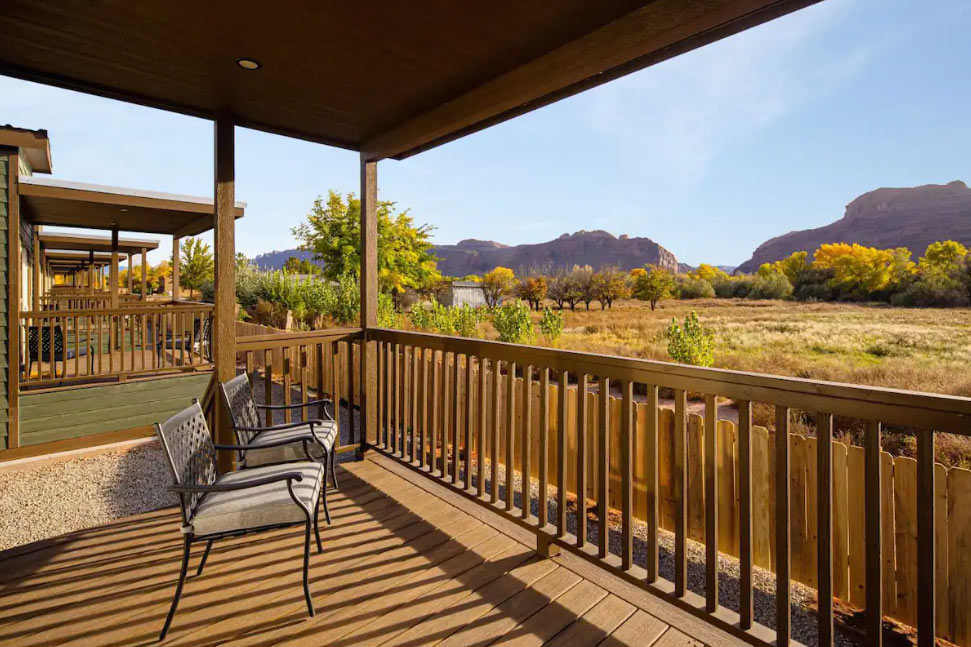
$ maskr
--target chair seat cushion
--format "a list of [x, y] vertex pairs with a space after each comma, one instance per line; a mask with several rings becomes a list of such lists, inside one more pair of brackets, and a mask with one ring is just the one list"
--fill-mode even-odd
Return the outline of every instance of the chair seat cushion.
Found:
[[[264, 527], [282, 524], [303, 522], [307, 519], [304, 511], [296, 505], [290, 495], [286, 480], [260, 486], [225, 492], [210, 492], [200, 502], [190, 521], [193, 533], [198, 536]], [[320, 494], [323, 480], [323, 466], [314, 462], [304, 461], [277, 465], [271, 465], [230, 472], [219, 477], [215, 484], [225, 484], [260, 478], [288, 472], [299, 472], [304, 477], [302, 481], [293, 483], [293, 490], [299, 500], [313, 513]]]
[[[315, 446], [319, 447], [309, 424], [293, 428], [264, 431], [257, 435], [248, 445], [254, 447], [259, 447], [287, 440], [297, 443], [309, 441], [311, 449]], [[316, 435], [322, 442], [328, 452], [333, 448], [336, 438], [336, 424], [330, 421], [326, 421], [321, 424], [315, 424]]]

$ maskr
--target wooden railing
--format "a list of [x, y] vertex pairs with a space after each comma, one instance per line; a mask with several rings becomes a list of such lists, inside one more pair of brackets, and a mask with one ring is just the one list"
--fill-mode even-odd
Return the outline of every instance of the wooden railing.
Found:
[[[96, 309], [105, 309], [111, 306], [111, 295], [105, 292], [87, 293], [81, 292], [70, 294], [52, 294], [39, 297], [42, 309], [65, 310]], [[131, 305], [137, 305], [142, 302], [140, 295], [123, 293], [118, 295], [119, 307]]]
[[[905, 570], [913, 579], [911, 606], [921, 645], [932, 645], [936, 634], [971, 646], [971, 514], [950, 511], [966, 504], [955, 490], [950, 500], [933, 457], [936, 432], [971, 435], [971, 399], [763, 375], [417, 333], [368, 329], [368, 340], [377, 343], [378, 428], [373, 446], [533, 530], [540, 541], [567, 549], [751, 641], [786, 646], [791, 640], [791, 585], [808, 552], [815, 566], [812, 582], [819, 591], [818, 645], [833, 645], [835, 581], [844, 582], [847, 572], [834, 579], [834, 445], [834, 416], [841, 426], [855, 421], [866, 430], [859, 500], [837, 499], [861, 511], [861, 559], [853, 600], [865, 607], [865, 643], [880, 645], [882, 616], [894, 613], [894, 569]], [[886, 454], [881, 455], [881, 435], [885, 429], [917, 434], [914, 487], [887, 494]], [[753, 568], [764, 543], [771, 542], [771, 559], [762, 565], [775, 572], [775, 617], [756, 622], [753, 603]], [[738, 602], [729, 610], [719, 601], [719, 552], [739, 557]], [[887, 525], [893, 528], [894, 496], [914, 512], [902, 539], [888, 538], [909, 547], [886, 560]], [[688, 585], [688, 543], [694, 534], [704, 545], [704, 589], [696, 594]], [[806, 485], [793, 470], [793, 448], [798, 446], [814, 476], [814, 508], [806, 508]], [[720, 403], [738, 411], [737, 437], [729, 449], [717, 417]], [[659, 536], [665, 525], [673, 526], [673, 570], [662, 574]], [[792, 525], [807, 529], [812, 519], [816, 550], [793, 552]], [[795, 412], [812, 421], [817, 438], [808, 444], [789, 432]], [[739, 503], [728, 507], [718, 490], [728, 463], [737, 478], [730, 491]], [[774, 409], [772, 433], [753, 425], [753, 405]], [[645, 558], [634, 560], [634, 526], [639, 518], [646, 523]], [[737, 546], [720, 531], [727, 510], [737, 531]], [[517, 470], [527, 483], [534, 474], [539, 485], [535, 511], [530, 488], [518, 485]], [[700, 420], [688, 414], [695, 402], [702, 403]], [[961, 470], [954, 473], [966, 487], [971, 481]], [[948, 568], [941, 570], [943, 552], [949, 552]], [[944, 601], [940, 591], [959, 591]]]
[[[335, 417], [338, 422], [338, 453], [358, 450], [361, 445], [361, 426], [360, 415], [356, 408], [360, 403], [360, 354], [361, 330], [356, 328], [342, 328], [304, 332], [287, 332], [239, 337], [236, 344], [237, 364], [245, 367], [247, 374], [262, 377], [262, 391], [259, 395], [266, 404], [290, 404], [298, 400], [304, 403], [312, 399], [327, 397], [335, 402]], [[286, 410], [276, 422], [290, 422], [296, 413]], [[268, 411], [267, 423], [273, 424], [273, 413]], [[317, 410], [311, 417], [323, 417], [323, 411]]]
[[20, 313], [20, 332], [22, 365], [21, 386], [49, 386], [75, 383], [104, 378], [123, 379], [127, 377], [177, 371], [198, 370], [212, 365], [211, 339], [213, 308], [212, 304], [192, 303], [166, 304], [138, 303], [116, 309], [98, 308], [87, 309], [27, 311]]

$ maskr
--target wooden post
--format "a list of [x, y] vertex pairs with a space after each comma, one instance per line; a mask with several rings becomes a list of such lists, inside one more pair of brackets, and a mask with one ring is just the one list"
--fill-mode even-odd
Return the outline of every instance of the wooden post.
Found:
[[[235, 175], [234, 120], [232, 116], [220, 112], [214, 123], [215, 162], [214, 167], [214, 233], [215, 261], [214, 284], [214, 325], [213, 344], [216, 380], [224, 382], [235, 377], [236, 368], [235, 355], [235, 246], [234, 237], [235, 215]], [[217, 398], [214, 435], [217, 443], [233, 444], [233, 436], [229, 423], [228, 413], [224, 410], [221, 398]], [[220, 464], [223, 469], [232, 469], [234, 462], [234, 452], [220, 452]]]
[[377, 442], [377, 421], [376, 412], [377, 392], [375, 343], [367, 339], [368, 329], [377, 326], [378, 283], [377, 278], [377, 161], [367, 161], [362, 155], [360, 166], [361, 178], [361, 220], [360, 224], [361, 236], [360, 260], [361, 264], [360, 300], [361, 304], [360, 325], [364, 332], [364, 337], [360, 366], [362, 391], [360, 423], [362, 427], [360, 435], [361, 446], [358, 453], [363, 454], [369, 441]]
[[110, 299], [110, 306], [113, 310], [118, 308], [118, 292], [119, 272], [118, 227], [112, 229], [111, 238], [111, 261], [109, 281]]
[[94, 258], [94, 251], [89, 251], [88, 285], [88, 291], [90, 295], [94, 293], [96, 282], [96, 275], [97, 271]]
[[147, 296], [147, 249], [142, 247], [141, 252], [141, 300], [146, 300]]
[[7, 151], [7, 251], [7, 275], [8, 287], [7, 300], [8, 305], [7, 320], [7, 391], [8, 395], [7, 424], [7, 448], [19, 448], [19, 399], [20, 315], [20, 246], [19, 241], [20, 221], [18, 184], [19, 166], [19, 150], [13, 149]]
[[172, 261], [172, 275], [171, 284], [172, 282], [171, 292], [173, 301], [179, 300], [180, 288], [180, 261], [181, 239], [173, 236]]
[[40, 292], [41, 288], [40, 275], [40, 245], [39, 234], [36, 226], [34, 226], [32, 242], [33, 251], [32, 278], [32, 310], [36, 312], [40, 309]]
[[134, 254], [130, 253], [128, 254], [127, 269], [127, 288], [128, 294], [132, 294], [133, 290], [133, 278]]

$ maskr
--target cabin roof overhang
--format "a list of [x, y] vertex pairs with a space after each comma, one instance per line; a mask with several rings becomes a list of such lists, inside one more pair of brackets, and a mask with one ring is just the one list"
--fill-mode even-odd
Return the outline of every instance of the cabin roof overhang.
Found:
[[[438, 0], [383, 4], [378, 12], [373, 3], [337, 2], [268, 4], [254, 0], [227, 3], [174, 0], [165, 3], [8, 0], [0, 17], [0, 73], [30, 80], [206, 118], [229, 112], [238, 125], [360, 151], [366, 160], [406, 157], [802, 8], [819, 0], [641, 0], [529, 2], [502, 0], [475, 3]], [[257, 61], [260, 69], [243, 69], [240, 58]]]
[[[156, 234], [172, 235], [178, 237], [195, 236], [213, 228], [213, 198], [196, 197], [82, 183], [30, 176], [19, 178], [18, 187], [26, 217], [35, 225], [106, 229]], [[245, 203], [236, 202], [236, 219], [244, 215]]]
[[[41, 247], [45, 249], [58, 250], [54, 253], [69, 252], [95, 252], [110, 253], [112, 249], [112, 240], [110, 236], [105, 236], [52, 232], [40, 232], [38, 236]], [[139, 253], [143, 250], [150, 251], [158, 248], [159, 240], [130, 238], [118, 238], [118, 251], [124, 254], [134, 254]]]
[[34, 130], [16, 127], [8, 124], [0, 127], [0, 147], [18, 148], [23, 152], [33, 172], [51, 173], [52, 169], [51, 151], [47, 130]]

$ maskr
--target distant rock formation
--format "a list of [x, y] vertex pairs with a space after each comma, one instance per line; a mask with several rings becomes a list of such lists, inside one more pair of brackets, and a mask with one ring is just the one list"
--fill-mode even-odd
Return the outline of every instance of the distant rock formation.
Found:
[[807, 251], [811, 256], [821, 244], [845, 242], [880, 248], [908, 247], [916, 258], [923, 254], [928, 244], [941, 240], [955, 240], [967, 246], [971, 245], [971, 191], [963, 181], [954, 181], [944, 185], [927, 185], [910, 188], [882, 188], [863, 194], [848, 204], [843, 219], [819, 228], [791, 232], [771, 239], [760, 245], [749, 260], [739, 266], [738, 272], [755, 272], [762, 263], [778, 261], [798, 251]]
[[287, 260], [291, 257], [296, 257], [300, 260], [308, 260], [322, 267], [324, 263], [314, 260], [312, 252], [303, 251], [298, 249], [290, 249], [281, 251], [273, 251], [256, 256], [252, 261], [259, 268], [265, 270], [277, 270], [282, 269]]
[[548, 271], [580, 265], [589, 265], [596, 269], [606, 266], [615, 266], [624, 271], [654, 263], [673, 272], [678, 272], [678, 262], [674, 254], [648, 238], [623, 235], [617, 237], [603, 230], [581, 231], [571, 234], [564, 234], [554, 240], [542, 243], [510, 246], [492, 241], [468, 239], [453, 245], [436, 246], [431, 250], [439, 258], [438, 270], [449, 276], [481, 275], [497, 266], [509, 267], [519, 274], [533, 270]]

